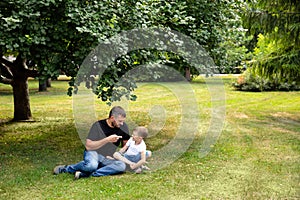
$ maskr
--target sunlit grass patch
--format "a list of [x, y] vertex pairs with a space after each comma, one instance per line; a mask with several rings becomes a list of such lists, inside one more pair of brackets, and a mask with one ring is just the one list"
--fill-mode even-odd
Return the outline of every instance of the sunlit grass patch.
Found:
[[[9, 122], [13, 115], [13, 104], [10, 87], [0, 85], [0, 195], [4, 199], [173, 199], [177, 200], [188, 199], [299, 199], [300, 145], [299, 131], [300, 113], [300, 92], [265, 92], [261, 93], [230, 91], [230, 79], [224, 78], [226, 97], [226, 114], [223, 129], [216, 143], [211, 145], [211, 152], [205, 157], [200, 157], [200, 150], [211, 122], [212, 104], [206, 81], [199, 80], [191, 84], [199, 111], [197, 118], [199, 124], [191, 143], [184, 152], [175, 158], [173, 162], [163, 168], [138, 175], [130, 173], [114, 176], [74, 180], [71, 174], [52, 175], [52, 171], [55, 165], [62, 164], [72, 164], [81, 160], [84, 147], [75, 128], [75, 122], [73, 117], [72, 98], [66, 95], [68, 84], [64, 81], [53, 81], [52, 86], [47, 92], [39, 93], [37, 81], [29, 81], [31, 106], [34, 121], [24, 123]], [[113, 105], [123, 104], [127, 105], [128, 121], [131, 130], [135, 125], [145, 125], [149, 128], [150, 136], [146, 141], [149, 149], [155, 152], [167, 145], [174, 139], [183, 116], [179, 97], [174, 94], [170, 88], [177, 88], [184, 93], [181, 83], [144, 83], [134, 91], [138, 97], [137, 102], [117, 102]], [[108, 116], [109, 106], [95, 98], [96, 117], [100, 119]], [[160, 165], [159, 160], [151, 159], [149, 164]], [[173, 151], [179, 151], [182, 146], [178, 145]], [[178, 141], [186, 142], [183, 137], [178, 137]], [[195, 127], [191, 124], [191, 131]], [[195, 117], [195, 112], [190, 115]]]

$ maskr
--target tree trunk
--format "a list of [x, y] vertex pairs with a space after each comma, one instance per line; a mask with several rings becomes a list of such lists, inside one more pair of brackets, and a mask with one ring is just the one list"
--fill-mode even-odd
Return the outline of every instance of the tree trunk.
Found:
[[191, 81], [191, 76], [190, 69], [191, 68], [187, 67], [185, 69], [185, 77], [187, 81]]
[[21, 78], [17, 79], [14, 79], [13, 83], [12, 84], [13, 89], [14, 105], [14, 119], [12, 120], [17, 121], [30, 120], [32, 116], [30, 107], [29, 92], [28, 86], [28, 82], [27, 78]]
[[48, 78], [46, 82], [47, 87], [51, 87], [51, 78]]
[[50, 78], [46, 80], [39, 79], [39, 92], [46, 91], [47, 91], [47, 88], [50, 87], [51, 87], [51, 79]]
[[39, 92], [46, 91], [47, 91], [47, 80], [41, 79], [39, 79]]

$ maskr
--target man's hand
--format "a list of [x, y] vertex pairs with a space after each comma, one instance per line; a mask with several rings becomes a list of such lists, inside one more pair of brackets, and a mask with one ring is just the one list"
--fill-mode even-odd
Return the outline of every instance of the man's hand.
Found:
[[119, 139], [123, 137], [121, 136], [119, 136], [115, 134], [113, 135], [111, 135], [107, 137], [107, 141], [113, 143], [117, 142], [118, 140]]
[[117, 140], [123, 137], [121, 136], [119, 136], [115, 134], [113, 135], [111, 135], [103, 139], [94, 141], [89, 139], [86, 140], [86, 145], [85, 143], [86, 149], [87, 150], [95, 150], [100, 148], [104, 145], [108, 143], [113, 143], [119, 141]]

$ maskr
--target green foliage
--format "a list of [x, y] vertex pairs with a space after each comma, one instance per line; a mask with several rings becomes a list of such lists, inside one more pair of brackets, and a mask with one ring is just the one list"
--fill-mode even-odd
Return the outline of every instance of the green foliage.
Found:
[[243, 0], [229, 1], [228, 0], [214, 1], [201, 0], [199, 1], [188, 1], [189, 8], [189, 12], [195, 19], [194, 25], [198, 28], [191, 30], [190, 34], [194, 38], [209, 52], [216, 64], [216, 73], [235, 73], [236, 68], [240, 66], [242, 61], [249, 59], [245, 45], [247, 42], [247, 38], [245, 37], [246, 29], [242, 28], [241, 14], [242, 16], [241, 9], [245, 7], [245, 3]]
[[[71, 76], [75, 75], [79, 66], [83, 59], [98, 42], [118, 33], [122, 30], [130, 30], [134, 28], [145, 28], [154, 26], [167, 27], [187, 35], [198, 41], [212, 56], [217, 64], [224, 59], [225, 49], [220, 50], [219, 43], [227, 39], [222, 36], [228, 26], [233, 27], [238, 21], [232, 13], [233, 9], [238, 8], [240, 3], [224, 1], [215, 2], [197, 1], [123, 1], [117, 2], [103, 1], [99, 2], [95, 1], [91, 2], [46, 0], [42, 1], [16, 1], [12, 2], [7, 0], [2, 3], [4, 9], [1, 12], [1, 17], [3, 24], [1, 31], [3, 37], [0, 41], [2, 54], [14, 52], [17, 53], [23, 53], [27, 60], [31, 60], [38, 64], [40, 75], [56, 77], [60, 70]], [[228, 22], [224, 28], [224, 22], [231, 21], [227, 19], [233, 19], [230, 25]], [[231, 29], [231, 34], [240, 31]]]
[[271, 79], [263, 77], [258, 75], [258, 73], [251, 71], [253, 70], [248, 69], [240, 76], [239, 76], [237, 80], [232, 83], [232, 85], [235, 89], [243, 91], [253, 91], [257, 92], [266, 91], [299, 91], [300, 89], [300, 84], [299, 84], [295, 81], [290, 81], [282, 82], [282, 79], [281, 79], [274, 77]]
[[[40, 78], [56, 78], [62, 73], [72, 77], [76, 77], [79, 67], [87, 55], [101, 42], [124, 31], [139, 28], [159, 27], [168, 30], [173, 30], [192, 38], [205, 48], [218, 66], [231, 65], [238, 66], [245, 51], [242, 41], [239, 45], [236, 41], [244, 40], [238, 15], [234, 13], [243, 5], [242, 1], [209, 1], [205, 0], [195, 1], [188, 0], [184, 1], [174, 0], [170, 1], [154, 0], [134, 0], [108, 1], [38, 0], [5, 0], [1, 2], [0, 19], [2, 25], [0, 29], [0, 55], [18, 55], [22, 61], [26, 60], [32, 62], [30, 68], [37, 71]], [[186, 67], [191, 67], [192, 75], [197, 76], [200, 72], [192, 66], [188, 66], [187, 62], [173, 52], [165, 52], [143, 49], [130, 53], [124, 48], [122, 57], [112, 61], [106, 67], [112, 67], [106, 72], [111, 74], [100, 78], [96, 92], [101, 98], [109, 101], [120, 99], [120, 95], [130, 96], [134, 83], [128, 83], [129, 86], [115, 91], [116, 97], [111, 96], [118, 80], [125, 73], [134, 67], [147, 63], [166, 63], [183, 74]], [[68, 94], [71, 95], [77, 88], [72, 88], [75, 80], [71, 80]], [[233, 44], [237, 45], [227, 51], [227, 48]], [[77, 80], [78, 82], [89, 80], [88, 76], [85, 80]], [[237, 56], [236, 51], [239, 51], [241, 56]], [[150, 57], [148, 53], [155, 54]], [[136, 63], [130, 61], [136, 59]], [[116, 64], [117, 60], [122, 62]], [[229, 28], [231, 32], [227, 34]]]
[[259, 33], [265, 34], [274, 32], [275, 28], [278, 28], [278, 34], [272, 34], [272, 38], [276, 40], [283, 37], [288, 41], [297, 42], [299, 45], [299, 28], [300, 6], [298, 2], [293, 0], [277, 0], [276, 3], [266, 0], [260, 0], [254, 1], [250, 0], [248, 3], [249, 7], [245, 11], [244, 19], [243, 17], [245, 27], [249, 28], [250, 33], [254, 34]]
[[249, 3], [251, 10], [246, 10], [244, 17], [244, 24], [246, 28], [249, 28], [249, 33], [253, 34], [258, 37], [257, 47], [255, 50], [254, 60], [250, 64], [258, 75], [270, 79], [280, 79], [280, 81], [289, 83], [295, 81], [299, 85], [300, 77], [300, 33], [300, 4], [296, 1], [289, 1], [279, 0], [274, 3], [272, 2], [274, 1], [260, 0], [255, 3]]
[[[138, 97], [132, 93], [137, 87], [137, 81], [141, 82], [150, 81], [174, 81], [178, 80], [176, 76], [171, 73], [169, 67], [179, 71], [180, 75], [185, 76], [185, 67], [190, 66], [193, 75], [199, 75], [200, 71], [186, 62], [185, 63], [183, 58], [171, 52], [165, 51], [161, 51], [154, 49], [140, 49], [132, 51], [129, 53], [116, 59], [114, 63], [107, 68], [103, 73], [100, 80], [90, 78], [86, 81], [92, 88], [94, 93], [103, 101], [109, 103], [116, 101], [120, 101], [123, 96], [130, 100], [134, 100]], [[142, 69], [136, 69], [135, 69], [142, 65]]]
[[70, 76], [75, 76], [81, 63], [85, 57], [99, 41], [111, 36], [121, 29], [114, 25], [118, 23], [115, 12], [122, 12], [122, 7], [114, 2], [104, 1], [99, 2], [81, 1], [63, 1], [57, 0], [29, 1], [12, 1], [6, 0], [2, 2], [3, 8], [0, 13], [2, 26], [0, 28], [1, 36], [0, 41], [1, 55], [10, 54], [20, 55], [25, 59], [29, 60], [35, 63], [41, 76], [58, 77], [60, 70]]
[[288, 46], [281, 40], [276, 41], [270, 38], [269, 35], [265, 36], [264, 37], [261, 33], [258, 37], [258, 41], [257, 46], [254, 50], [254, 58], [257, 60], [253, 60], [249, 65], [254, 67], [253, 71], [260, 75], [269, 79], [276, 79], [282, 82], [292, 82], [294, 81], [300, 84], [300, 60], [299, 62], [300, 54], [300, 48]]

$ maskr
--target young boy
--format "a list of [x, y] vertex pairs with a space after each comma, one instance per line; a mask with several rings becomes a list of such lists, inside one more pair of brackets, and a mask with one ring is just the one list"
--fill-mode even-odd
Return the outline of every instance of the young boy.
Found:
[[117, 152], [114, 153], [113, 156], [115, 159], [120, 160], [124, 162], [129, 165], [131, 169], [135, 171], [137, 173], [141, 173], [143, 168], [149, 170], [149, 168], [143, 165], [146, 163], [146, 158], [151, 157], [152, 152], [148, 150], [146, 150], [146, 145], [144, 141], [144, 140], [148, 135], [148, 129], [142, 126], [138, 126], [140, 127], [136, 127], [133, 131], [132, 137], [127, 141], [126, 145]]

